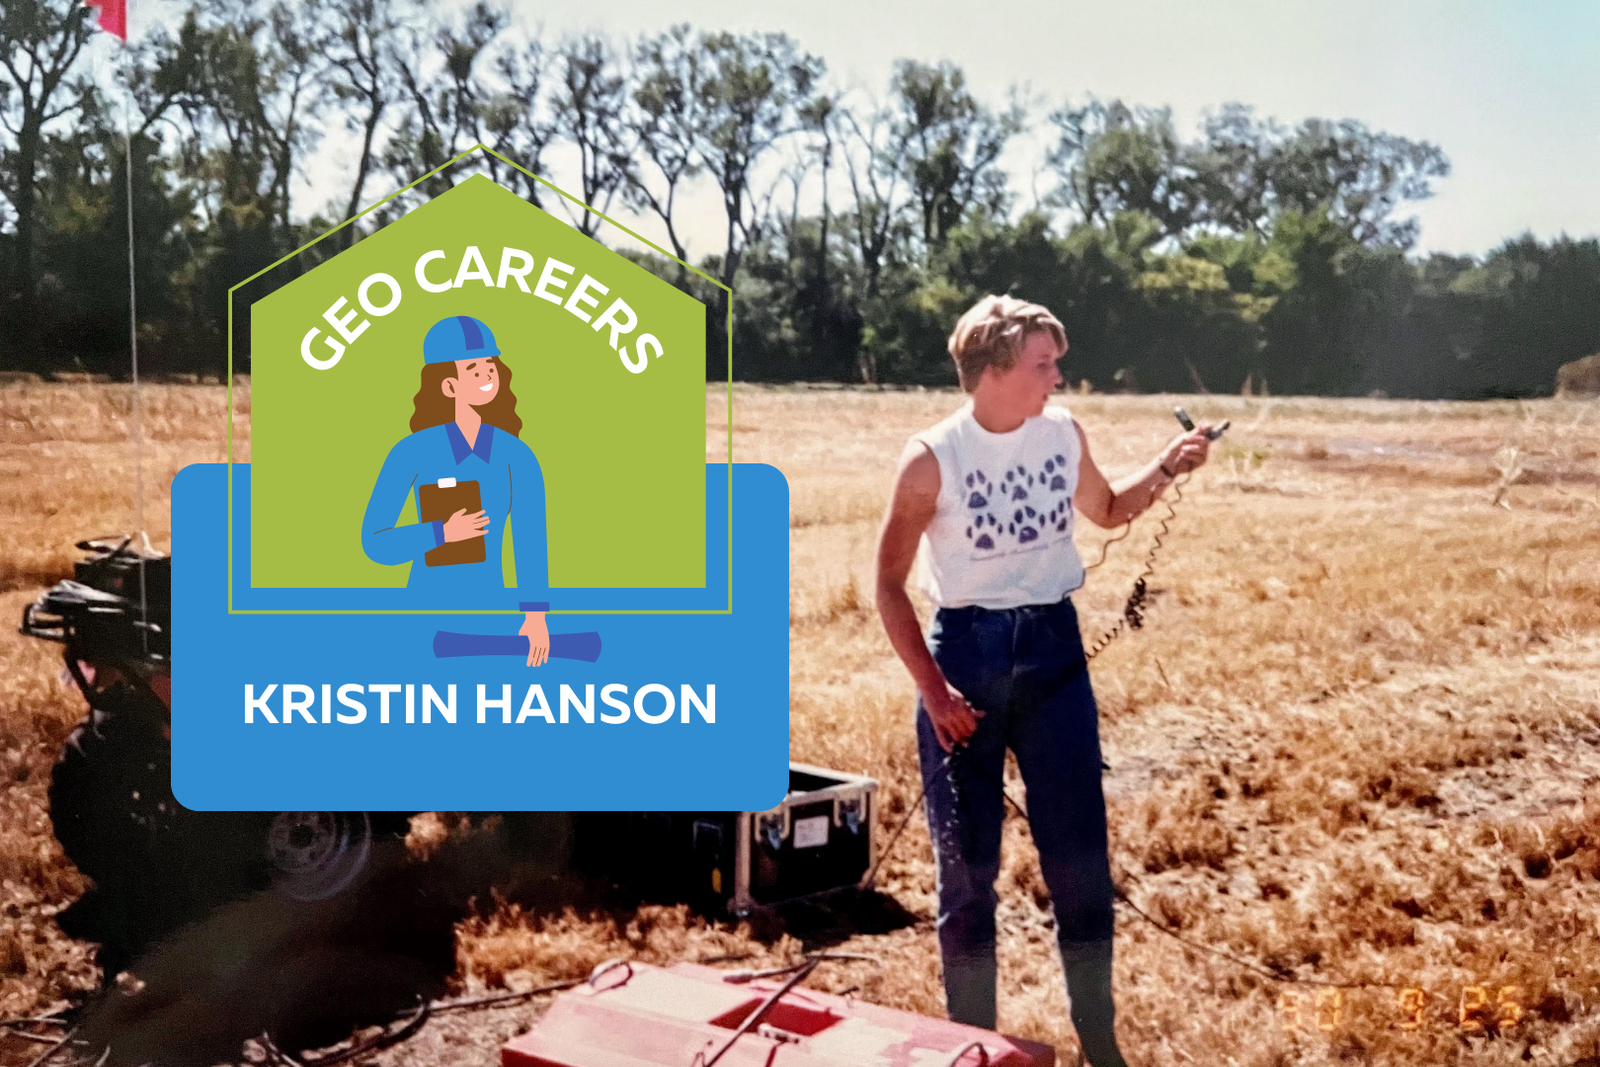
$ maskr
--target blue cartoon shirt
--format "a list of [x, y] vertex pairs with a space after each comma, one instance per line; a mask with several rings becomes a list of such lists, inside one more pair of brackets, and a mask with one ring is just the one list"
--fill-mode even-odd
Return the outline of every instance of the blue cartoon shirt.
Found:
[[[362, 529], [362, 548], [370, 560], [385, 565], [411, 564], [406, 588], [428, 592], [427, 601], [462, 605], [482, 599], [480, 594], [503, 591], [502, 548], [508, 524], [511, 534], [516, 580], [516, 601], [537, 603], [523, 610], [542, 610], [548, 597], [544, 487], [541, 469], [531, 448], [517, 437], [484, 423], [471, 447], [455, 423], [451, 422], [411, 434], [394, 445], [385, 459], [365, 511]], [[425, 564], [424, 553], [444, 543], [443, 521], [396, 525], [408, 497], [420, 512], [419, 486], [447, 478], [478, 481], [481, 505], [489, 522], [484, 535], [485, 561], [433, 567]]]

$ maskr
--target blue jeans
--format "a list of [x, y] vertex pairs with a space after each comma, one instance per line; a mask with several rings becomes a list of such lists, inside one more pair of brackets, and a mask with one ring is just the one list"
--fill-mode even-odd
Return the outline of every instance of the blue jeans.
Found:
[[1052, 902], [1074, 1020], [1090, 1062], [1097, 1067], [1122, 1065], [1113, 1034], [1110, 968], [1113, 911], [1097, 713], [1074, 606], [1065, 598], [1057, 603], [999, 610], [970, 607], [938, 610], [927, 639], [929, 649], [947, 679], [983, 716], [969, 741], [948, 755], [941, 749], [919, 697], [917, 727], [930, 830], [936, 858], [939, 905], [938, 927], [948, 1011], [953, 1020], [990, 1029], [995, 1025], [995, 883], [1000, 867], [1004, 758], [1007, 747], [1015, 754], [1025, 786], [1030, 826]]

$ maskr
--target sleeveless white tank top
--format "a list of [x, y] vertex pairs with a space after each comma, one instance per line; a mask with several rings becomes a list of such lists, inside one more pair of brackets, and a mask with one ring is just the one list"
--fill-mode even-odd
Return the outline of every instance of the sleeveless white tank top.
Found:
[[1064, 408], [1051, 406], [1010, 433], [993, 434], [978, 424], [971, 402], [933, 427], [911, 437], [931, 450], [939, 464], [940, 488], [935, 514], [920, 541], [917, 574], [918, 585], [937, 607], [977, 606], [998, 609], [1057, 602], [1084, 583], [1084, 569], [1073, 540], [1073, 506], [1081, 449], [1071, 414]]

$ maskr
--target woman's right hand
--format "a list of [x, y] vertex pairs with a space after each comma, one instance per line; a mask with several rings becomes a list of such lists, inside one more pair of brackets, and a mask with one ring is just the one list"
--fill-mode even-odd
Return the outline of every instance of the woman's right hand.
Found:
[[468, 514], [464, 508], [453, 513], [443, 524], [444, 542], [454, 542], [484, 536], [484, 529], [490, 524], [484, 510]]
[[1174, 476], [1189, 472], [1204, 464], [1208, 457], [1211, 440], [1206, 434], [1211, 428], [1210, 422], [1197, 426], [1195, 430], [1186, 432], [1173, 438], [1162, 452], [1158, 458], [1164, 474], [1169, 472]]
[[923, 694], [923, 705], [941, 747], [948, 752], [967, 741], [976, 732], [978, 721], [985, 713], [974, 708], [960, 692], [946, 682], [937, 691]]

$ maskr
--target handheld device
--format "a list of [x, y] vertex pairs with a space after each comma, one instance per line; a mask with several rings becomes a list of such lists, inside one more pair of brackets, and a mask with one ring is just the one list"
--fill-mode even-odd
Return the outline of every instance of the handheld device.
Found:
[[[1174, 413], [1175, 417], [1186, 431], [1192, 432], [1195, 428], [1195, 424], [1182, 407], [1174, 407]], [[1207, 439], [1214, 441], [1220, 437], [1230, 426], [1232, 420], [1224, 420], [1206, 432]]]

